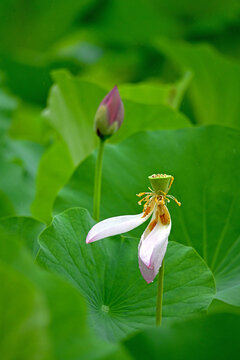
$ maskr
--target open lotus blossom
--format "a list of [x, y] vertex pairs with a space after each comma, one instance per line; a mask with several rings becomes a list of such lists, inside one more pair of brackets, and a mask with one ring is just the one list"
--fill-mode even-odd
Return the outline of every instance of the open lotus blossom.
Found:
[[171, 195], [167, 195], [174, 179], [172, 176], [163, 174], [149, 176], [153, 189], [149, 188], [150, 191], [137, 194], [138, 197], [143, 197], [138, 203], [140, 206], [144, 202], [143, 210], [140, 214], [120, 216], [109, 218], [98, 223], [92, 227], [87, 236], [86, 243], [90, 243], [107, 237], [127, 232], [139, 226], [151, 217], [150, 222], [141, 237], [138, 248], [138, 257], [141, 274], [148, 283], [152, 282], [157, 274], [161, 265], [166, 252], [169, 237], [171, 229], [171, 218], [165, 203], [170, 201], [171, 198], [180, 206], [181, 204]]

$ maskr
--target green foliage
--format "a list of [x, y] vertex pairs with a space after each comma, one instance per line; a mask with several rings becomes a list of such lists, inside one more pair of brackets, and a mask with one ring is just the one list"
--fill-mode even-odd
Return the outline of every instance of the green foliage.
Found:
[[180, 2], [176, 0], [171, 0], [167, 2], [163, 0], [155, 0], [147, 2], [143, 0], [129, 0], [127, 4], [124, 1], [112, 0], [108, 6], [102, 6], [100, 16], [98, 16], [95, 22], [89, 26], [89, 31], [92, 36], [108, 43], [126, 44], [130, 45], [141, 44], [148, 44], [149, 39], [155, 38], [160, 35], [172, 38], [190, 37], [194, 35], [201, 35], [214, 33], [218, 30], [221, 30], [229, 24], [237, 23], [240, 10], [239, 4], [235, 0], [225, 1], [209, 1], [205, 0], [194, 4], [191, 0], [183, 0]]
[[[86, 157], [90, 154], [97, 144], [97, 136], [93, 132], [93, 120], [96, 109], [104, 95], [104, 91], [90, 84], [83, 84], [65, 72], [58, 72], [54, 74], [55, 84], [51, 90], [48, 107], [47, 116], [51, 124], [59, 133], [67, 145], [75, 165], [82, 161]], [[82, 133], [85, 136], [79, 141]]]
[[[84, 209], [72, 209], [54, 218], [52, 225], [42, 233], [39, 240], [41, 249], [38, 255], [38, 262], [46, 268], [63, 275], [83, 294], [89, 306], [91, 324], [103, 337], [112, 341], [120, 338], [137, 329], [154, 324], [155, 320], [155, 309], [157, 286], [156, 282], [149, 286], [142, 277], [138, 268], [137, 255], [138, 239], [119, 238], [109, 239], [88, 246], [85, 242], [86, 236], [93, 223], [92, 219]], [[163, 302], [163, 315], [166, 320], [171, 320], [175, 318], [184, 317], [197, 311], [206, 310], [212, 299], [215, 292], [215, 284], [212, 274], [204, 262], [193, 249], [176, 243], [170, 243], [166, 258], [165, 291]], [[178, 280], [181, 273], [181, 282]]]
[[[240, 277], [239, 196], [240, 119], [239, 115], [240, 69], [239, 55], [240, 3], [235, 0], [203, 0], [199, 2], [168, 0], [110, 0], [49, 0], [0, 0], [0, 307], [0, 360], [79, 360], [190, 359], [237, 358], [239, 354]], [[117, 84], [125, 109], [125, 117], [121, 128], [108, 140], [104, 150], [101, 207], [101, 219], [119, 215], [140, 213], [143, 209], [137, 203], [136, 193], [149, 190], [148, 174], [167, 173], [176, 177], [170, 192], [183, 203], [180, 209], [172, 200], [168, 207], [171, 215], [172, 225], [165, 261], [163, 308], [163, 323], [160, 329], [155, 327], [157, 277], [151, 285], [144, 282], [138, 267], [138, 243], [146, 225], [139, 226], [130, 233], [89, 244], [85, 243], [87, 233], [94, 223], [91, 217], [93, 202], [94, 174], [99, 140], [93, 130], [94, 117], [101, 100]]]
[[12, 115], [17, 106], [17, 100], [2, 89], [0, 87], [0, 140], [3, 135], [8, 129], [10, 125]]
[[[107, 92], [102, 88], [90, 82], [75, 78], [63, 71], [59, 71], [53, 74], [55, 82], [50, 94], [48, 108], [46, 115], [51, 124], [62, 137], [68, 146], [71, 155], [75, 165], [79, 164], [83, 160], [92, 152], [97, 145], [97, 137], [93, 132], [93, 120], [97, 109], [101, 101]], [[147, 129], [154, 129], [177, 128], [189, 125], [188, 121], [183, 115], [176, 113], [167, 107], [160, 104], [166, 102], [165, 97], [165, 93], [160, 93], [162, 99], [153, 106], [143, 103], [135, 102], [128, 100], [124, 101], [125, 113], [125, 119], [122, 127], [116, 134], [111, 141], [119, 141], [135, 132], [141, 131]], [[127, 98], [134, 98], [137, 96], [130, 93], [135, 93], [134, 89], [128, 91]], [[177, 87], [174, 92], [179, 92], [180, 97], [183, 92], [182, 87]], [[169, 88], [165, 88], [170, 93]], [[145, 90], [140, 88], [143, 92]]]
[[[1, 307], [6, 312], [1, 314], [1, 332], [7, 337], [2, 339], [2, 353], [6, 351], [6, 359], [57, 359], [78, 359], [80, 354], [87, 359], [97, 359], [117, 350], [115, 346], [109, 345], [97, 339], [87, 327], [85, 305], [81, 296], [74, 288], [56, 276], [46, 273], [35, 264], [22, 244], [18, 240], [19, 236], [7, 234], [4, 230], [0, 229], [0, 254], [1, 282], [4, 287], [0, 294]], [[32, 231], [29, 225], [28, 234]], [[9, 308], [9, 297], [12, 301]], [[16, 336], [13, 331], [18, 332]], [[11, 348], [10, 354], [8, 346]]]
[[56, 141], [49, 147], [43, 155], [40, 161], [39, 166], [37, 178], [36, 191], [36, 195], [31, 208], [33, 215], [37, 218], [47, 223], [51, 222], [52, 214], [52, 210], [53, 204], [58, 192], [63, 186], [67, 181], [71, 175], [74, 169], [74, 165], [70, 155], [67, 147], [63, 141]]
[[192, 78], [191, 72], [186, 72], [183, 77], [175, 84], [166, 84], [150, 82], [145, 82], [134, 84], [123, 84], [119, 86], [120, 92], [122, 97], [139, 103], [150, 104], [161, 104], [168, 105], [175, 109], [178, 109], [185, 94], [185, 92]]
[[0, 185], [0, 190], [8, 200], [10, 203], [2, 215], [10, 215], [9, 211], [12, 207], [11, 216], [15, 212], [19, 215], [30, 215], [30, 206], [34, 198], [35, 191], [34, 186], [38, 163], [44, 149], [38, 144], [26, 141], [14, 141], [4, 138], [1, 143], [0, 154], [0, 166], [1, 170]]
[[[49, 105], [45, 114], [50, 123], [61, 136], [64, 141], [58, 141], [46, 150], [40, 162], [38, 171], [37, 182], [37, 191], [32, 207], [32, 214], [45, 222], [49, 223], [51, 219], [53, 203], [58, 192], [66, 183], [76, 166], [88, 156], [94, 149], [97, 145], [97, 136], [93, 132], [93, 119], [100, 102], [107, 92], [104, 89], [92, 83], [80, 79], [74, 78], [62, 71], [54, 73], [54, 78], [56, 82], [51, 91], [49, 99]], [[150, 130], [155, 129], [176, 128], [189, 126], [189, 121], [181, 114], [170, 109], [169, 104], [173, 107], [177, 107], [183, 96], [189, 81], [189, 73], [184, 78], [175, 85], [153, 85], [139, 84], [134, 86], [124, 85], [120, 88], [122, 95], [131, 100], [124, 100], [125, 114], [125, 120], [120, 130], [112, 137], [111, 142], [118, 142], [136, 132], [146, 129]], [[153, 100], [141, 102], [140, 99], [146, 98], [147, 92]], [[154, 99], [153, 92], [158, 89], [157, 95]], [[79, 141], [80, 138], [85, 140]]]
[[[106, 148], [103, 170], [102, 205], [101, 209], [103, 218], [119, 215], [137, 213], [141, 211], [134, 194], [147, 190], [149, 186], [147, 176], [154, 173], [166, 173], [173, 174], [176, 180], [170, 192], [180, 199], [183, 207], [178, 207], [174, 204], [170, 204], [170, 209], [174, 226], [172, 230], [171, 239], [195, 248], [213, 270], [216, 277], [218, 293], [216, 297], [239, 307], [239, 276], [240, 272], [239, 265], [239, 197], [238, 186], [240, 179], [238, 163], [240, 150], [238, 132], [224, 127], [213, 126], [172, 131], [165, 131], [141, 133], [130, 138], [115, 147], [111, 146]], [[91, 196], [93, 185], [95, 157], [91, 156], [74, 173], [69, 183], [60, 193], [56, 201], [55, 211], [58, 212], [70, 207], [83, 206], [92, 211], [92, 205]], [[234, 168], [234, 176], [231, 172]]]
[[[76, 15], [76, 12], [82, 12], [94, 1], [90, 0], [84, 0], [79, 3], [72, 0], [67, 2], [63, 0], [53, 0], [50, 7], [48, 1], [44, 0], [39, 3], [37, 0], [33, 0], [28, 8], [28, 15], [24, 14], [25, 4], [19, 4], [16, 0], [12, 0], [9, 5], [7, 0], [3, 0], [0, 7], [1, 21], [0, 34], [1, 32], [1, 48], [5, 50], [6, 48], [15, 51], [19, 48], [37, 50], [44, 50], [55, 40], [64, 33], [71, 26], [72, 22]], [[47, 31], [43, 31], [42, 24], [45, 24]]]
[[159, 41], [158, 46], [178, 67], [182, 71], [189, 70], [193, 72], [193, 77], [189, 91], [189, 96], [191, 100], [193, 111], [197, 122], [201, 124], [207, 124], [211, 123], [224, 125], [239, 128], [240, 126], [240, 108], [238, 99], [238, 95], [240, 90], [240, 66], [239, 62], [235, 61], [220, 54], [213, 48], [206, 44], [191, 45], [186, 43], [174, 43], [163, 41]]
[[20, 104], [14, 113], [9, 131], [9, 135], [14, 139], [25, 140], [38, 143], [44, 145], [46, 145], [49, 140], [51, 133], [43, 116], [41, 113], [41, 108], [27, 104]]
[[0, 325], [1, 335], [0, 345], [1, 355], [4, 360], [27, 359], [42, 360], [51, 359], [48, 355], [49, 349], [47, 334], [48, 313], [42, 297], [35, 287], [22, 275], [15, 271], [10, 266], [0, 263], [0, 278], [1, 282], [0, 305]]
[[227, 357], [235, 357], [240, 348], [238, 338], [238, 330], [240, 322], [240, 317], [232, 314], [217, 314], [207, 317], [197, 318], [190, 321], [177, 324], [171, 328], [153, 329], [142, 332], [126, 340], [124, 344], [134, 359], [140, 360], [148, 358], [155, 360], [159, 359], [159, 354], [164, 357], [170, 360], [175, 360], [184, 359], [188, 360], [195, 359], [209, 359], [217, 358], [223, 360]]
[[34, 259], [39, 249], [38, 238], [39, 233], [44, 229], [44, 224], [30, 217], [7, 217], [0, 220], [0, 230], [10, 237], [16, 238], [24, 244], [32, 254]]
[[1, 191], [0, 192], [0, 217], [11, 216], [9, 215], [14, 215], [15, 213], [14, 207], [12, 203], [6, 195]]

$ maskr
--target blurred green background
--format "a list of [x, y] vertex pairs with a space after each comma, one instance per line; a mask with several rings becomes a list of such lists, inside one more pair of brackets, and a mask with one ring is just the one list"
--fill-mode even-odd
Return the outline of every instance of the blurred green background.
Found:
[[[239, 327], [240, 270], [239, 265], [239, 211], [240, 77], [240, 2], [236, 0], [204, 0], [197, 2], [186, 0], [0, 0], [0, 264], [0, 352], [2, 360], [53, 359], [75, 360], [80, 359], [140, 359], [145, 358], [190, 359], [235, 358], [239, 348], [236, 334]], [[138, 211], [133, 196], [147, 186], [145, 178], [157, 166], [164, 166], [165, 171], [176, 171], [174, 194], [187, 203], [181, 219], [178, 210], [171, 209], [176, 226], [170, 239], [195, 248], [211, 271], [217, 286], [217, 295], [208, 309], [209, 316], [200, 315], [200, 320], [192, 319], [169, 328], [149, 330], [134, 334], [141, 326], [130, 324], [128, 329], [121, 330], [122, 323], [116, 320], [116, 336], [121, 342], [110, 342], [94, 332], [89, 324], [85, 301], [75, 285], [71, 265], [63, 274], [58, 262], [54, 276], [40, 267], [50, 269], [47, 246], [40, 236], [41, 250], [45, 248], [45, 255], [39, 253], [39, 235], [52, 220], [52, 216], [75, 206], [82, 206], [92, 211], [93, 174], [98, 140], [93, 131], [94, 114], [101, 100], [116, 83], [125, 105], [125, 118], [122, 128], [109, 140], [104, 168], [102, 217]], [[93, 322], [106, 325], [105, 332], [110, 333], [108, 320], [96, 318]], [[122, 171], [122, 175], [113, 185], [108, 177]], [[121, 195], [113, 202], [109, 190]], [[150, 134], [136, 134], [143, 131], [154, 131]], [[190, 182], [186, 185], [186, 178], [190, 173]], [[125, 196], [126, 183], [130, 192]], [[212, 299], [213, 285], [208, 296]], [[207, 191], [204, 181], [210, 182]], [[131, 170], [137, 174], [133, 180]], [[197, 181], [202, 175], [203, 181]], [[180, 227], [184, 235], [179, 234]]]

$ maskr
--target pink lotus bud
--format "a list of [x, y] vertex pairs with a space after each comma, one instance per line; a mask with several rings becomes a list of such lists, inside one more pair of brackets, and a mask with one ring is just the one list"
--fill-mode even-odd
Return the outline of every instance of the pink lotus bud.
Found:
[[117, 86], [115, 86], [105, 97], [100, 104], [95, 116], [94, 124], [96, 133], [100, 138], [105, 139], [109, 137], [115, 133], [120, 127], [123, 121], [124, 115], [124, 108]]

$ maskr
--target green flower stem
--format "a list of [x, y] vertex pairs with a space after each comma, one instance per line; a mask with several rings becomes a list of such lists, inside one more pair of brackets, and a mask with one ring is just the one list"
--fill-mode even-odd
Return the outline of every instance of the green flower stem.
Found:
[[94, 190], [94, 194], [93, 213], [93, 218], [97, 221], [99, 221], [100, 211], [101, 188], [102, 172], [103, 153], [104, 151], [105, 140], [100, 139], [100, 141], [97, 158], [95, 170]]
[[[169, 190], [174, 179], [172, 175], [162, 174], [154, 174], [148, 177], [149, 179], [154, 192], [159, 195], [164, 194], [162, 193], [167, 194]], [[156, 310], [156, 325], [160, 327], [162, 320], [162, 310], [163, 292], [164, 270], [164, 261], [163, 259], [162, 264], [162, 265], [159, 270], [158, 279], [157, 299]]]
[[158, 277], [158, 281], [157, 298], [156, 315], [156, 325], [159, 326], [161, 325], [162, 319], [162, 309], [163, 291], [164, 271], [164, 261], [163, 259], [162, 265], [159, 271]]
[[176, 86], [176, 90], [175, 96], [171, 99], [169, 99], [169, 102], [171, 106], [175, 109], [178, 109], [180, 106], [186, 91], [188, 88], [191, 82], [193, 77], [193, 73], [190, 71], [186, 71], [183, 77]]

